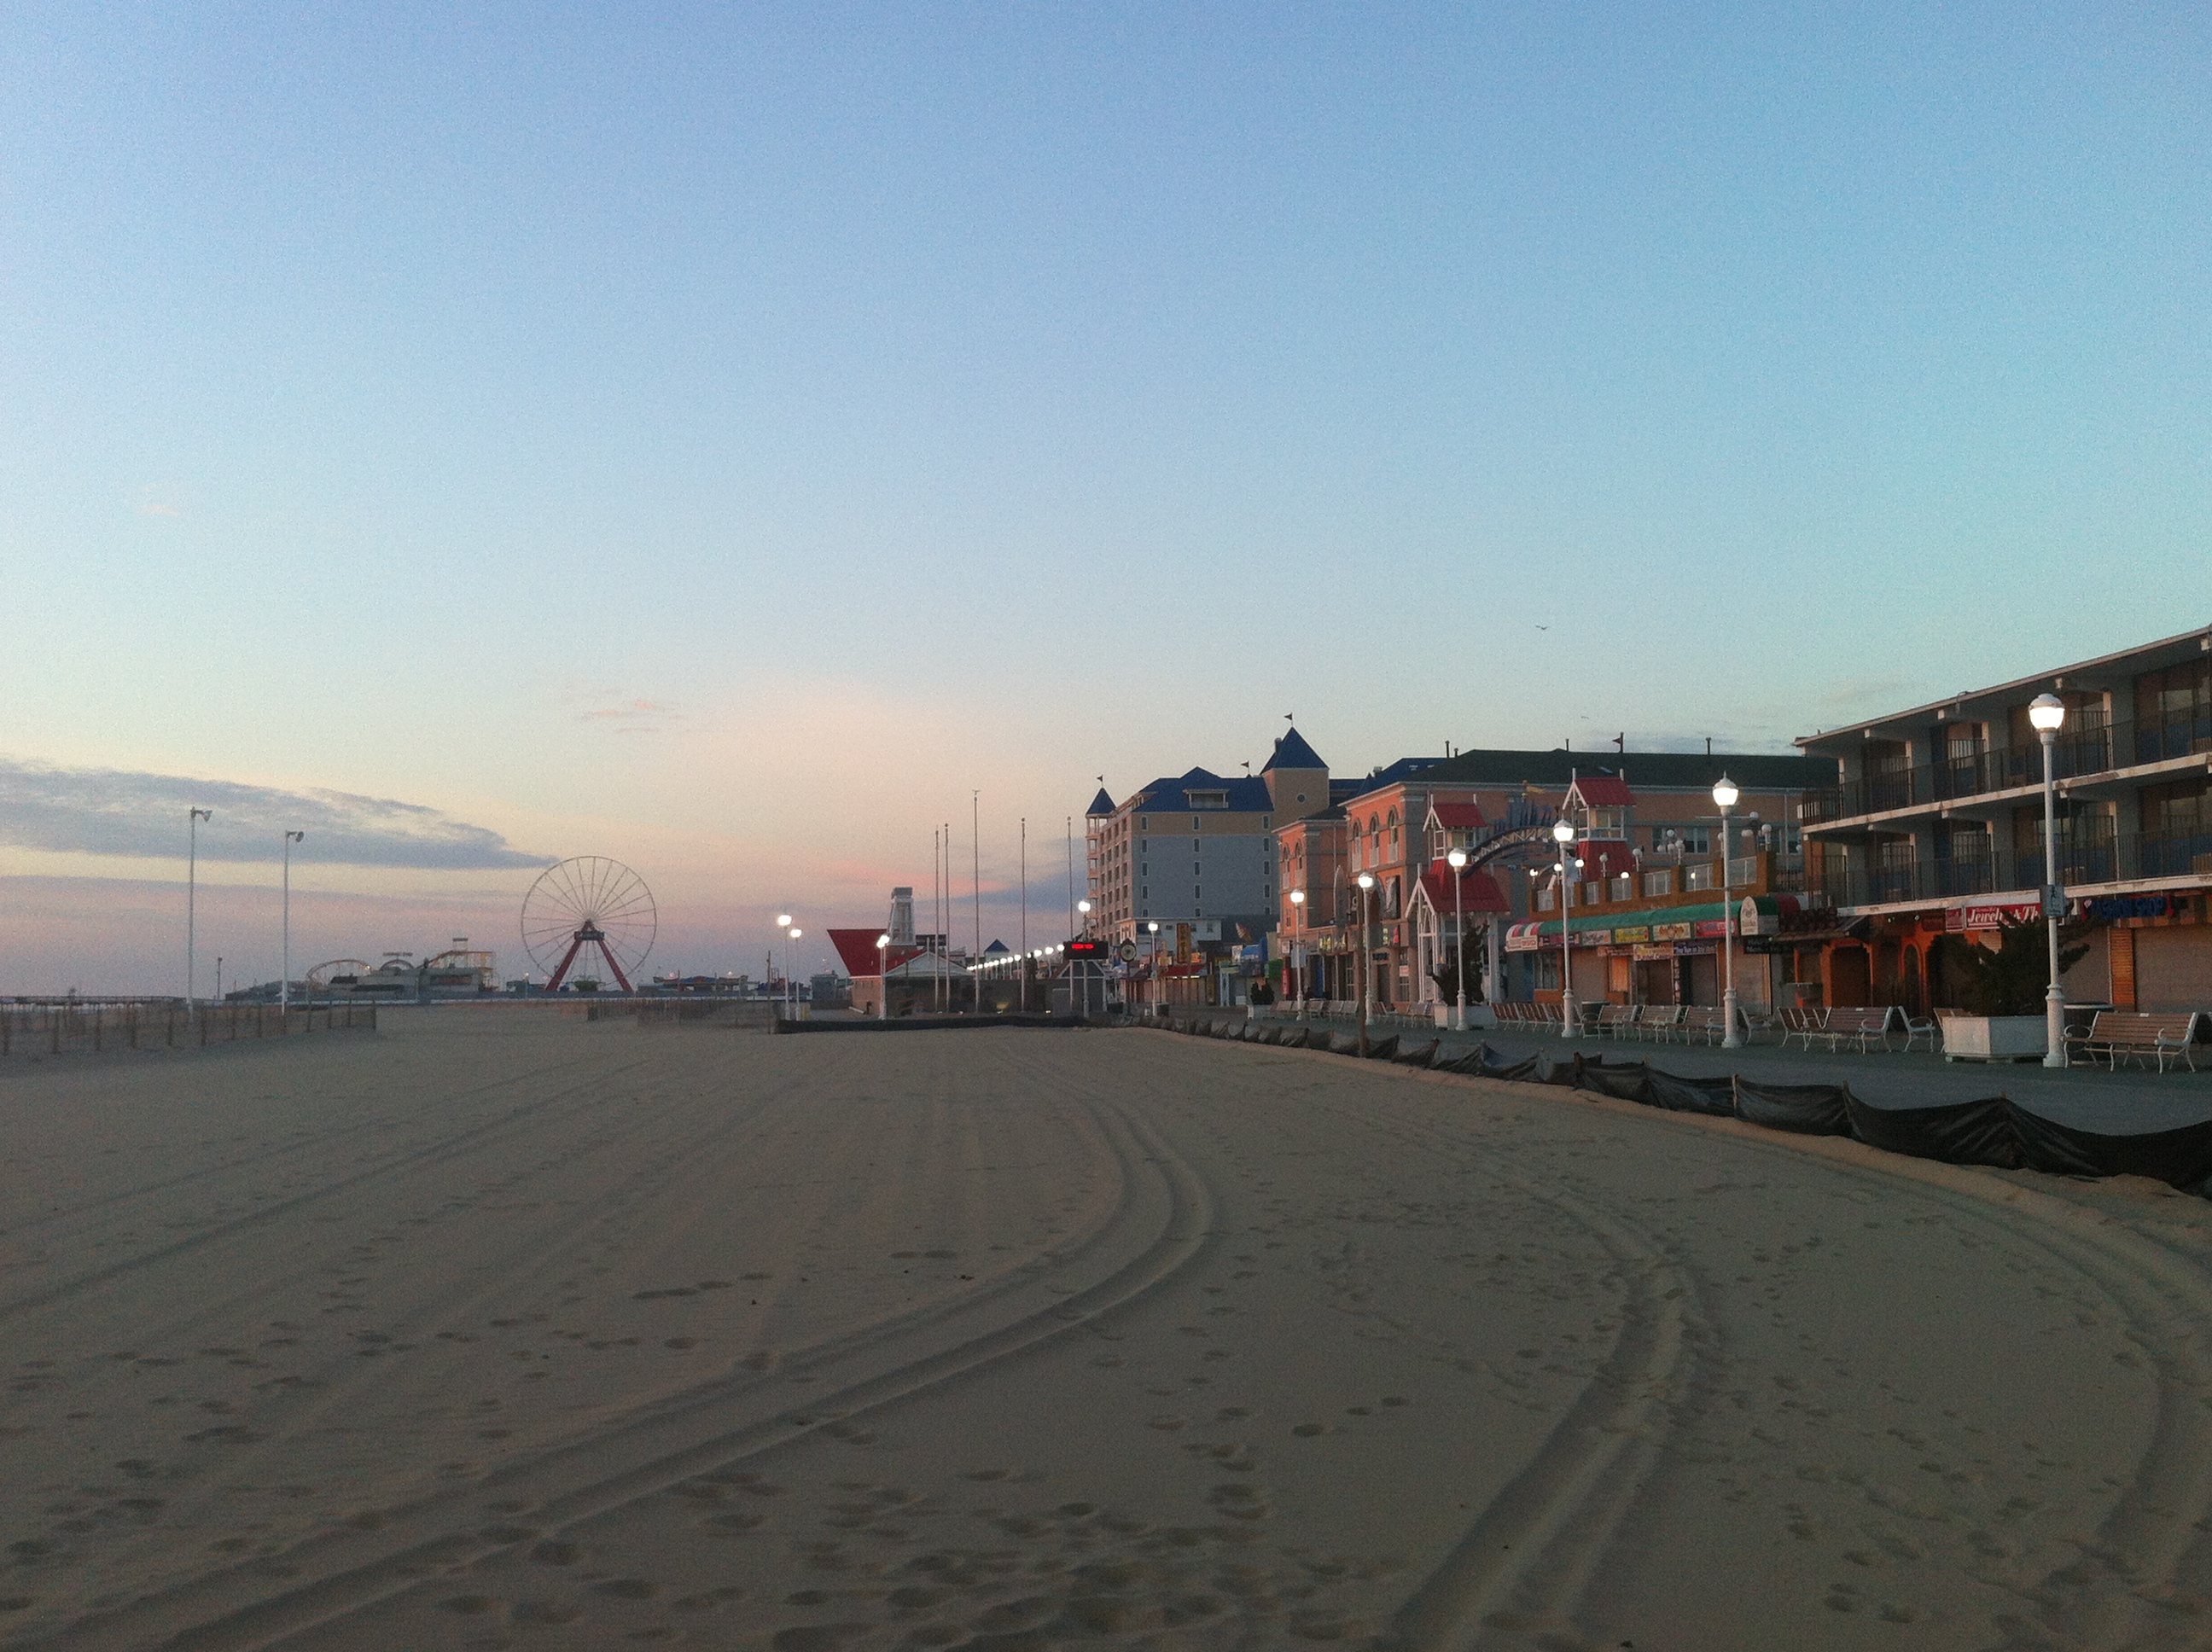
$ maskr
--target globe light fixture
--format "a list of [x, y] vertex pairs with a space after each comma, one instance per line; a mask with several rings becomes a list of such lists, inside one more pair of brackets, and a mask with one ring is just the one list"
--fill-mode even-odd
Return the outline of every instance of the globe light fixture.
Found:
[[1466, 1030], [1466, 999], [1463, 893], [1463, 872], [1469, 859], [1464, 849], [1455, 847], [1449, 850], [1445, 858], [1454, 874], [1456, 999], [1452, 1023], [1453, 1031]]
[[1729, 872], [1732, 847], [1729, 813], [1741, 796], [1738, 787], [1724, 774], [1714, 785], [1711, 794], [1720, 811], [1720, 890], [1723, 911], [1723, 957], [1725, 984], [1723, 997], [1724, 1028], [1723, 1048], [1740, 1048], [1738, 999], [1734, 979], [1735, 915], [1729, 896]]
[[2048, 933], [2048, 983], [2046, 990], [2046, 1050], [2043, 1065], [2058, 1069], [2068, 1065], [2064, 1038], [2064, 1000], [2060, 978], [2060, 920], [2066, 900], [2059, 873], [2055, 816], [2055, 738], [2065, 721], [2065, 706], [2057, 695], [2047, 692], [2037, 696], [2028, 706], [2028, 719], [2041, 741], [2044, 761], [2044, 838], [2045, 862], [2042, 895]]
[[1561, 951], [1562, 1039], [1574, 1040], [1579, 1029], [1579, 1016], [1573, 993], [1571, 974], [1571, 913], [1572, 900], [1571, 871], [1582, 864], [1577, 859], [1571, 868], [1569, 851], [1577, 835], [1574, 824], [1563, 816], [1554, 821], [1551, 834], [1559, 847], [1558, 883], [1560, 896]]
[[1371, 896], [1376, 881], [1370, 872], [1361, 872], [1355, 881], [1361, 893], [1360, 959], [1358, 1016], [1358, 1053], [1363, 1058], [1368, 1054], [1368, 1040], [1372, 998], [1373, 951]]
[[879, 936], [875, 944], [878, 951], [878, 1019], [887, 1019], [888, 985], [886, 965], [888, 947], [891, 942], [887, 933]]

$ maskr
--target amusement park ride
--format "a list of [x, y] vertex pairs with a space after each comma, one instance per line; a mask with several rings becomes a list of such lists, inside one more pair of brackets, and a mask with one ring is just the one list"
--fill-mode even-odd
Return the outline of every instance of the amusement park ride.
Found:
[[620, 863], [598, 855], [565, 859], [544, 872], [525, 896], [521, 922], [522, 939], [533, 963], [549, 975], [545, 992], [559, 992], [566, 981], [579, 986], [595, 980], [578, 969], [589, 966], [589, 952], [594, 949], [621, 990], [629, 993], [653, 943], [658, 918], [650, 891], [635, 872]]

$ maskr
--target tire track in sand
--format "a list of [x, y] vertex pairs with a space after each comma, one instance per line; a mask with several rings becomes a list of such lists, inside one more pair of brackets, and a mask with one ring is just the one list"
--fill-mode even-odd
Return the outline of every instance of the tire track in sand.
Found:
[[[647, 1416], [485, 1477], [466, 1487], [392, 1512], [382, 1530], [316, 1537], [279, 1558], [284, 1570], [313, 1575], [271, 1596], [270, 1561], [225, 1569], [71, 1625], [48, 1643], [81, 1652], [116, 1652], [156, 1644], [181, 1652], [239, 1652], [266, 1646], [416, 1588], [427, 1580], [534, 1542], [566, 1526], [609, 1512], [945, 1382], [1085, 1326], [1179, 1272], [1206, 1242], [1213, 1210], [1212, 1190], [1160, 1134], [1117, 1105], [1091, 1101], [1085, 1106], [1117, 1162], [1123, 1191], [1119, 1204], [1097, 1229], [1054, 1249], [1042, 1264], [949, 1306], [934, 1307], [848, 1333], [785, 1360], [776, 1372], [709, 1383]], [[798, 1376], [822, 1384], [800, 1409], [788, 1405], [788, 1384]], [[493, 1505], [528, 1507], [527, 1526]]]
[[[2212, 1284], [2198, 1263], [2057, 1193], [1972, 1169], [1894, 1159], [1850, 1143], [1778, 1138], [1742, 1126], [1577, 1096], [1572, 1104], [1619, 1113], [1638, 1121], [1727, 1134], [1759, 1156], [1839, 1160], [1838, 1172], [1912, 1182], [1913, 1193], [1961, 1220], [2043, 1255], [2102, 1296], [2160, 1379], [2151, 1442], [2076, 1558], [2026, 1585], [1990, 1571], [1979, 1580], [2021, 1601], [2019, 1614], [2001, 1619], [1992, 1652], [2044, 1652], [2053, 1647], [2162, 1652], [2204, 1644], [2191, 1588], [2212, 1570]], [[1621, 1336], [1540, 1452], [1407, 1600], [1391, 1624], [1391, 1639], [1411, 1648], [1474, 1647], [1549, 1623], [1571, 1622], [1650, 1489], [1672, 1436], [1689, 1434], [1714, 1392], [1711, 1328], [1720, 1322], [1700, 1266], [1684, 1262], [1664, 1237], [1558, 1188], [1520, 1187], [1583, 1224], [1617, 1260], [1626, 1291]], [[1475, 1145], [1433, 1128], [1335, 1105], [1346, 1122], [1471, 1160]], [[1569, 1098], [1513, 1085], [1512, 1093], [1559, 1107]], [[1413, 1070], [1383, 1070], [1382, 1076], [1422, 1081]]]

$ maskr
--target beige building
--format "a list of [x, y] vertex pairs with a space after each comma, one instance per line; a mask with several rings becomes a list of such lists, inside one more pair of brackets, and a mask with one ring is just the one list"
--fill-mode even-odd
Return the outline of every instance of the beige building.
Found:
[[1293, 728], [1279, 741], [1261, 776], [1229, 779], [1198, 767], [1179, 776], [1158, 778], [1116, 803], [1103, 787], [1085, 816], [1089, 890], [1092, 932], [1119, 941], [1148, 933], [1150, 926], [1208, 920], [1221, 923], [1225, 938], [1241, 923], [1255, 939], [1273, 926], [1279, 881], [1275, 832], [1282, 823], [1326, 810], [1331, 799], [1328, 766]]

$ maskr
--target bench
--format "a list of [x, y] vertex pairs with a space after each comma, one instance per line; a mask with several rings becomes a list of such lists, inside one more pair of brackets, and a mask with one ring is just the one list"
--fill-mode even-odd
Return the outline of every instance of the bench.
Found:
[[1725, 1036], [1727, 1029], [1724, 1011], [1722, 1008], [1711, 1006], [1689, 1006], [1684, 1012], [1681, 1029], [1686, 1043], [1693, 1036], [1700, 1037], [1708, 1044], [1719, 1043]]
[[1824, 1035], [1826, 1011], [1820, 1006], [1784, 1006], [1779, 1014], [1783, 1032], [1781, 1045], [1785, 1049], [1792, 1038], [1801, 1039], [1808, 1053], [1814, 1039]]
[[2164, 1073], [2168, 1059], [2179, 1059], [2194, 1072], [2192, 1046], [2196, 1040], [2202, 1013], [2195, 1011], [2158, 1014], [2115, 1011], [2098, 1011], [2087, 1032], [2067, 1036], [2068, 1046], [2078, 1048], [2093, 1061], [2100, 1052], [2114, 1071], [2124, 1055], [2156, 1060], [2158, 1072]]
[[1878, 1038], [1886, 1052], [1889, 1048], [1889, 1038], [1902, 1018], [1897, 1005], [1856, 1007], [1838, 1007], [1829, 1009], [1820, 1030], [1811, 1036], [1826, 1040], [1832, 1054], [1847, 1042], [1855, 1042], [1861, 1053], [1866, 1053], [1872, 1043]]
[[1641, 1005], [1608, 1003], [1599, 1007], [1595, 1029], [1601, 1035], [1618, 1039], [1626, 1036], [1636, 1029]]
[[1638, 1029], [1639, 1036], [1647, 1036], [1658, 1042], [1671, 1042], [1676, 1031], [1683, 1025], [1686, 1011], [1682, 1005], [1652, 1006], [1646, 1005]]

